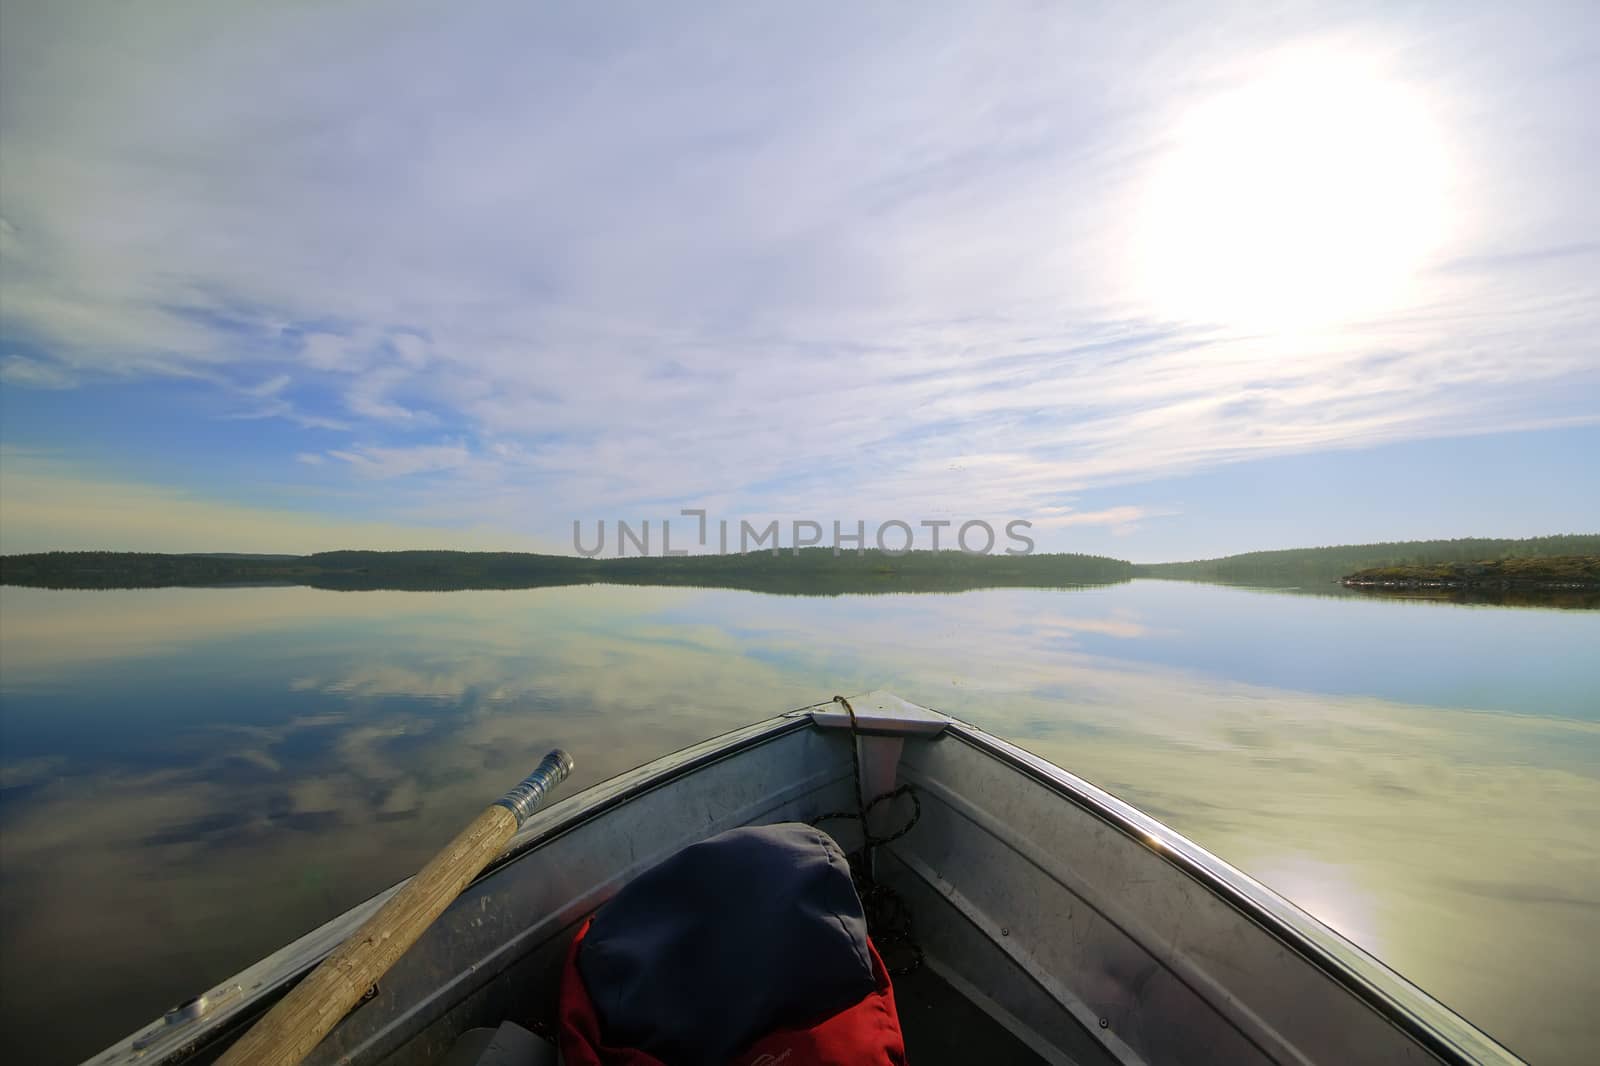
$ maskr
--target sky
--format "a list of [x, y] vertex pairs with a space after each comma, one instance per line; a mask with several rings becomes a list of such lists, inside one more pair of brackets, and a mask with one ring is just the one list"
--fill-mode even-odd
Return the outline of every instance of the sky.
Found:
[[572, 550], [573, 522], [677, 520], [685, 507], [750, 522], [1030, 521], [1038, 547], [1151, 561], [1333, 542], [1600, 531], [1600, 204], [1590, 188], [1600, 168], [1600, 22], [1584, 4], [867, 4], [829, 10], [802, 4], [6, 3], [0, 9], [0, 548], [298, 552], [347, 547]]

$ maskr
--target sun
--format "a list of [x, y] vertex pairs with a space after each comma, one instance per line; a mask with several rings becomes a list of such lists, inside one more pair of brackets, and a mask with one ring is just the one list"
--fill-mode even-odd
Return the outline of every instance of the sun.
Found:
[[1162, 317], [1292, 333], [1349, 321], [1405, 303], [1417, 268], [1442, 238], [1447, 220], [1447, 169], [1439, 131], [1422, 96], [1365, 61], [1322, 54], [1300, 54], [1280, 59], [1242, 86], [1197, 105], [1181, 120], [1146, 192], [1136, 241], [1140, 287]]

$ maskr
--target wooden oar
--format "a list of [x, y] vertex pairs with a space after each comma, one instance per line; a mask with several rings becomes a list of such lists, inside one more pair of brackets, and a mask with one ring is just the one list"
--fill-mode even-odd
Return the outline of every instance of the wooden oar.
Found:
[[292, 1066], [299, 1063], [400, 957], [488, 863], [502, 852], [508, 841], [545, 796], [571, 772], [573, 759], [559, 748], [546, 756], [534, 772], [481, 814], [438, 853], [379, 910], [224, 1053], [216, 1066]]

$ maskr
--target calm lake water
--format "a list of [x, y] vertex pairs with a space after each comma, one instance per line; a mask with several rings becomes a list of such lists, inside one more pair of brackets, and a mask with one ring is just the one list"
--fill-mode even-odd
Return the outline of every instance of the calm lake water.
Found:
[[406, 874], [557, 742], [577, 755], [577, 789], [713, 733], [841, 693], [881, 688], [975, 721], [1120, 794], [1274, 887], [1535, 1062], [1590, 1062], [1600, 1022], [1600, 614], [1308, 596], [1142, 580], [1107, 588], [799, 598], [726, 591], [600, 587], [456, 593], [335, 592], [296, 588], [66, 592], [6, 587], [0, 594], [0, 1036], [16, 1061], [73, 1062]]

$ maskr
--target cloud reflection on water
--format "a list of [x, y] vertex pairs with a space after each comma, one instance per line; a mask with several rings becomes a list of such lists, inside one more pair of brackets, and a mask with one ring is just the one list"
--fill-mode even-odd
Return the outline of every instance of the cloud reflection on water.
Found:
[[[1198, 621], [1130, 605], [1117, 589], [1088, 594], [1027, 591], [805, 600], [697, 590], [588, 587], [507, 592], [348, 593], [279, 589], [66, 593], [7, 588], [0, 612], [5, 650], [4, 957], [6, 1031], [62, 1013], [63, 989], [116, 1005], [71, 1053], [83, 1054], [413, 869], [464, 820], [559, 743], [578, 754], [578, 788], [725, 729], [841, 692], [883, 687], [980, 723], [1118, 793], [1299, 902], [1528, 1056], [1555, 1062], [1600, 1039], [1589, 1003], [1600, 981], [1582, 946], [1600, 941], [1599, 726], [1575, 719], [1410, 706], [1371, 697], [1314, 695], [1205, 677], [1192, 670], [1121, 662], [1084, 650], [1087, 635], [1133, 643]], [[174, 715], [165, 731], [144, 728], [154, 714]], [[99, 743], [76, 748], [70, 738], [93, 732]]]

